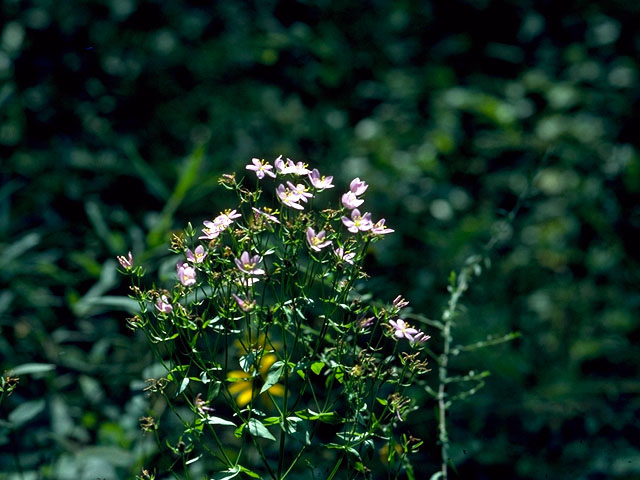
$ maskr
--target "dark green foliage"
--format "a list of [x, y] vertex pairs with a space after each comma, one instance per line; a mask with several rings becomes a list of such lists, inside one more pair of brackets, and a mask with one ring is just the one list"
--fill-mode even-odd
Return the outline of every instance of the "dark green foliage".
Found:
[[[371, 185], [366, 199], [397, 233], [374, 247], [367, 269], [375, 280], [366, 285], [388, 301], [402, 292], [415, 311], [437, 319], [446, 304], [449, 271], [459, 269], [469, 255], [478, 253], [530, 183], [515, 222], [506, 226], [491, 256], [493, 264], [466, 292], [455, 333], [462, 344], [518, 330], [523, 336], [512, 343], [451, 358], [451, 374], [490, 370], [484, 390], [450, 410], [451, 455], [461, 478], [633, 478], [640, 475], [638, 372], [639, 309], [640, 158], [638, 151], [640, 38], [637, 30], [640, 8], [635, 1], [566, 2], [498, 0], [329, 2], [325, 1], [212, 2], [167, 0], [6, 0], [0, 5], [0, 352], [0, 373], [28, 362], [55, 365], [54, 369], [27, 370], [0, 407], [0, 421], [22, 420], [0, 426], [0, 472], [40, 472], [42, 478], [131, 478], [154, 463], [154, 439], [139, 432], [138, 419], [157, 407], [141, 392], [152, 360], [142, 339], [127, 330], [128, 291], [115, 277], [115, 257], [131, 249], [147, 269], [175, 274], [164, 256], [171, 232], [192, 221], [195, 227], [231, 204], [217, 180], [222, 172], [241, 171], [253, 155], [271, 160], [280, 154], [314, 164], [343, 183], [358, 175]], [[425, 393], [423, 406], [406, 431], [425, 440], [415, 472], [438, 470], [435, 411]]]

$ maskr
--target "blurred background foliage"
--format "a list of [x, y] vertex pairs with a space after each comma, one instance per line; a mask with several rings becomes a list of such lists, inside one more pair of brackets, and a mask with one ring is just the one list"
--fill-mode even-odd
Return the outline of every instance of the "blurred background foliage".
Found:
[[[212, 2], [200, 0], [3, 0], [0, 15], [0, 371], [21, 367], [20, 384], [0, 408], [0, 477], [11, 479], [130, 479], [155, 460], [155, 441], [139, 431], [138, 418], [159, 407], [141, 391], [154, 366], [144, 340], [125, 328], [127, 288], [116, 274], [114, 256], [130, 250], [152, 272], [162, 264], [171, 230], [202, 222], [234, 204], [216, 184], [221, 172], [241, 171], [253, 155], [272, 160], [280, 154], [312, 164], [344, 186], [356, 175], [368, 181], [367, 207], [397, 230], [396, 234], [372, 247], [368, 269], [372, 276], [366, 287], [388, 302], [400, 292], [411, 301], [414, 312], [437, 318], [446, 302], [447, 275], [484, 246], [497, 228], [499, 240], [491, 254], [493, 265], [471, 287], [456, 327], [457, 341], [467, 343], [515, 330], [524, 334], [514, 343], [454, 358], [453, 370], [491, 369], [485, 390], [451, 410], [454, 478], [583, 479], [640, 478], [640, 335], [640, 248], [640, 158], [638, 154], [640, 30], [640, 3], [631, 1], [472, 0], [262, 1]], [[426, 395], [416, 394], [423, 407], [408, 421], [411, 433], [427, 441], [415, 462], [418, 473], [437, 470], [435, 407]], [[504, 221], [520, 197], [523, 201], [514, 222]]]

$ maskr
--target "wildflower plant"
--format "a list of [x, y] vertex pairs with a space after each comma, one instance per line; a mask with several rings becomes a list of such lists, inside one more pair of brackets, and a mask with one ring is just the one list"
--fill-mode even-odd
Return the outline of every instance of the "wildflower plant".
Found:
[[[237, 194], [238, 204], [202, 224], [201, 232], [189, 225], [182, 234], [173, 236], [171, 251], [177, 255], [175, 280], [169, 285], [144, 287], [147, 282], [142, 269], [131, 255], [121, 258], [122, 272], [131, 277], [133, 295], [141, 310], [128, 324], [143, 331], [166, 373], [162, 378], [150, 379], [152, 392], [163, 397], [183, 427], [180, 437], [161, 439], [173, 451], [170, 470], [177, 476], [213, 479], [249, 478], [373, 478], [372, 472], [386, 469], [385, 478], [414, 477], [407, 454], [417, 450], [422, 441], [406, 434], [408, 427], [404, 422], [412, 409], [411, 387], [419, 376], [427, 372], [424, 345], [429, 336], [407, 322], [402, 312], [408, 303], [400, 296], [388, 304], [369, 302], [357, 290], [366, 275], [362, 266], [367, 248], [394, 231], [365, 211], [366, 183], [358, 178], [351, 182], [348, 191], [334, 196], [333, 179], [302, 163], [279, 157], [273, 164], [254, 158], [247, 167], [249, 178], [241, 182], [234, 174], [224, 175], [219, 184]], [[144, 419], [145, 430], [158, 432], [162, 418]]]

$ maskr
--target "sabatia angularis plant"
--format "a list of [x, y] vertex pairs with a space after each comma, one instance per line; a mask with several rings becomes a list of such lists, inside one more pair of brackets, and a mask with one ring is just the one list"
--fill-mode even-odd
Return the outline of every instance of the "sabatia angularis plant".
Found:
[[[169, 469], [176, 477], [217, 479], [246, 478], [372, 478], [384, 470], [384, 478], [398, 478], [403, 472], [414, 478], [408, 454], [417, 450], [421, 441], [407, 434], [403, 422], [413, 407], [409, 389], [417, 377], [427, 371], [423, 345], [430, 337], [401, 318], [407, 302], [400, 296], [387, 305], [367, 302], [357, 291], [358, 281], [366, 277], [361, 265], [368, 246], [394, 231], [363, 209], [367, 183], [355, 177], [334, 208], [326, 194], [334, 189], [333, 179], [302, 163], [279, 157], [273, 164], [254, 158], [246, 168], [256, 174], [249, 189], [232, 174], [222, 176], [220, 184], [238, 195], [239, 204], [204, 223], [200, 234], [190, 224], [182, 234], [173, 236], [171, 250], [178, 255], [175, 282], [170, 285], [146, 287], [144, 273], [131, 254], [118, 258], [124, 272], [131, 277], [133, 294], [141, 310], [128, 324], [142, 330], [167, 375], [149, 380], [151, 392], [162, 395], [184, 428], [179, 438], [161, 440], [174, 452]], [[145, 430], [159, 432], [161, 418], [144, 417]]]

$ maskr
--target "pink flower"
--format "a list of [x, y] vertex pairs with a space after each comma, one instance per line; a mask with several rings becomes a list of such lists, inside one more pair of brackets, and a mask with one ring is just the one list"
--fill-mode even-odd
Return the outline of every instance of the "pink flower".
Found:
[[350, 190], [353, 194], [357, 196], [361, 195], [367, 190], [368, 186], [364, 181], [362, 181], [357, 177], [351, 181], [350, 186]]
[[121, 266], [127, 271], [133, 268], [133, 257], [131, 252], [129, 250], [127, 257], [123, 256], [118, 256], [116, 257]]
[[185, 286], [190, 286], [196, 284], [196, 270], [187, 263], [179, 264], [178, 262], [177, 267], [177, 271], [178, 277], [181, 283]]
[[338, 247], [334, 252], [338, 258], [345, 262], [350, 264], [353, 265], [353, 260], [355, 256], [354, 252], [349, 253], [345, 253], [343, 249], [343, 247]]
[[425, 334], [421, 331], [417, 331], [419, 332], [414, 336], [414, 343], [424, 343], [430, 339], [430, 336]]
[[186, 252], [186, 259], [192, 263], [202, 263], [208, 254], [208, 253], [204, 251], [204, 247], [200, 244], [193, 253], [189, 248]]
[[199, 414], [206, 417], [209, 412], [213, 412], [215, 410], [207, 405], [209, 403], [201, 398], [201, 393], [198, 393], [195, 399], [194, 404], [195, 407]]
[[300, 199], [306, 203], [308, 198], [313, 198], [313, 194], [311, 194], [306, 186], [302, 184], [298, 184], [294, 185], [291, 182], [287, 181], [287, 185], [290, 191]]
[[306, 234], [306, 238], [309, 245], [312, 250], [319, 252], [323, 248], [331, 244], [333, 242], [330, 240], [325, 240], [326, 234], [325, 230], [320, 231], [317, 236], [313, 228], [308, 227]]
[[258, 178], [261, 179], [265, 177], [265, 174], [275, 179], [276, 174], [271, 171], [273, 168], [269, 163], [262, 160], [256, 158], [252, 158], [252, 164], [246, 166], [246, 169], [255, 171]]
[[409, 326], [405, 321], [401, 319], [394, 320], [389, 320], [389, 324], [393, 327], [395, 337], [400, 338], [405, 338], [414, 343], [414, 335], [416, 335], [420, 332], [418, 330]]
[[287, 158], [286, 163], [282, 160], [282, 154], [274, 162], [276, 169], [277, 173], [281, 175], [292, 174], [298, 175], [300, 176], [309, 174], [308, 165], [301, 162], [294, 163], [291, 159]]
[[236, 258], [235, 260], [236, 264], [241, 271], [246, 274], [251, 275], [264, 275], [265, 271], [262, 269], [256, 268], [258, 264], [263, 260], [259, 255], [255, 255], [252, 257], [250, 257], [248, 252], [244, 251], [241, 255], [240, 259]]
[[204, 221], [205, 228], [202, 231], [204, 235], [199, 237], [199, 239], [214, 240], [227, 228], [232, 224], [233, 224], [235, 219], [242, 216], [235, 210], [226, 210], [218, 215], [213, 221]]
[[392, 303], [395, 308], [399, 310], [409, 305], [409, 302], [400, 295], [398, 295], [393, 301]]
[[173, 308], [166, 295], [162, 295], [157, 301], [155, 307], [156, 309], [162, 313], [168, 314], [169, 313], [173, 310]]
[[282, 154], [274, 162], [276, 169], [278, 174], [282, 175], [291, 174], [296, 172], [296, 165], [288, 158], [286, 164], [282, 159]]
[[255, 300], [251, 301], [250, 299], [244, 300], [236, 295], [232, 293], [232, 296], [238, 305], [241, 310], [247, 312], [251, 310], [256, 304]]
[[[258, 215], [263, 216], [269, 220], [269, 221], [280, 224], [281, 223], [278, 219], [278, 218], [254, 207], [252, 207], [252, 210]], [[258, 218], [257, 215], [256, 218]]]
[[[308, 175], [311, 171], [307, 169], [308, 165], [303, 163], [304, 162], [297, 162], [294, 167], [294, 171], [293, 173], [300, 176]], [[287, 161], [293, 163], [291, 160], [287, 159]]]
[[386, 227], [385, 224], [385, 219], [383, 218], [374, 224], [371, 230], [372, 233], [378, 235], [383, 235], [387, 234], [395, 232], [394, 231], [394, 230]]
[[324, 177], [326, 176], [320, 176], [318, 169], [313, 169], [308, 176], [311, 183], [316, 189], [321, 190], [334, 187], [333, 183], [332, 185], [333, 176]]
[[362, 318], [359, 322], [359, 324], [360, 328], [365, 329], [372, 325], [373, 325], [374, 321], [375, 321], [375, 317], [371, 317], [366, 318], [368, 317]]
[[209, 221], [205, 221], [202, 223], [206, 226], [202, 231], [203, 235], [197, 238], [201, 239], [212, 240], [217, 238], [225, 229], [225, 227], [219, 224]]
[[344, 207], [351, 210], [360, 206], [364, 201], [364, 200], [357, 198], [353, 192], [350, 191], [342, 195], [341, 200]]
[[300, 197], [289, 189], [284, 187], [281, 183], [276, 189], [276, 193], [278, 197], [283, 204], [295, 209], [300, 210], [304, 210], [304, 207], [298, 203], [300, 201]]
[[223, 229], [229, 227], [233, 223], [236, 218], [240, 218], [242, 215], [238, 213], [235, 209], [231, 210], [228, 209], [221, 213], [214, 219], [213, 223], [219, 225], [223, 227]]
[[389, 320], [389, 323], [394, 330], [394, 336], [398, 338], [398, 339], [405, 338], [411, 343], [423, 343], [427, 341], [430, 337], [423, 332], [410, 326], [403, 320], [399, 318], [395, 320]]
[[358, 209], [354, 209], [351, 215], [351, 219], [344, 216], [341, 219], [343, 223], [347, 228], [349, 232], [353, 233], [357, 233], [359, 231], [365, 231], [370, 230], [373, 226], [371, 219], [371, 214], [367, 212], [363, 216]]

